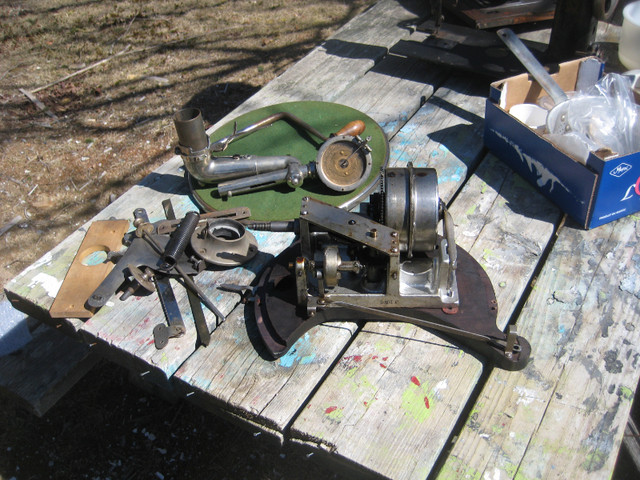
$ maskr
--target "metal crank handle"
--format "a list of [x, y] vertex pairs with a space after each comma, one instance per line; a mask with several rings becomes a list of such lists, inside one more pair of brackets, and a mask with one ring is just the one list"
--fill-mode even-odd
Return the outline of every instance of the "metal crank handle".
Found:
[[[237, 132], [235, 125], [233, 134], [216, 141], [210, 144], [210, 151], [215, 152], [224, 151], [232, 142], [238, 139], [269, 126], [282, 119], [286, 120], [294, 125], [302, 128], [324, 142], [328, 140], [329, 138], [310, 125], [291, 113], [285, 112], [280, 112], [269, 116], [253, 124], [247, 126]], [[349, 123], [340, 129], [335, 135], [348, 135], [355, 136], [361, 134], [365, 128], [364, 122], [360, 120], [349, 122]]]
[[223, 151], [234, 141], [245, 136], [265, 128], [282, 119], [286, 120], [292, 124], [302, 128], [308, 132], [326, 142], [328, 138], [316, 129], [293, 114], [286, 112], [278, 112], [245, 127], [238, 132], [234, 124], [234, 132], [228, 136], [211, 143], [210, 150], [214, 152]]
[[305, 178], [315, 175], [315, 163], [304, 165], [297, 163], [290, 163], [287, 168], [275, 171], [229, 181], [218, 184], [218, 194], [222, 197], [230, 197], [234, 195], [241, 194], [272, 187], [286, 182], [289, 187], [294, 188], [301, 186]]

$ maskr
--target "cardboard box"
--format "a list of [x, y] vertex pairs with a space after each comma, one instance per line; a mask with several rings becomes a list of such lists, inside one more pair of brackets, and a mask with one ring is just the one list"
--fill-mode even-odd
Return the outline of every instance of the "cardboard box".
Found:
[[[522, 103], [535, 103], [538, 99], [547, 95], [527, 73], [491, 83], [489, 98], [486, 103], [484, 141], [489, 150], [506, 163], [581, 225], [588, 229], [607, 223], [640, 210], [640, 152], [620, 157], [608, 151], [591, 152], [585, 165], [575, 160], [557, 148], [537, 131], [525, 125], [507, 113], [511, 106]], [[603, 73], [603, 65], [596, 57], [591, 57], [560, 64], [557, 72], [551, 75], [566, 92], [574, 91], [583, 86], [595, 84]]]

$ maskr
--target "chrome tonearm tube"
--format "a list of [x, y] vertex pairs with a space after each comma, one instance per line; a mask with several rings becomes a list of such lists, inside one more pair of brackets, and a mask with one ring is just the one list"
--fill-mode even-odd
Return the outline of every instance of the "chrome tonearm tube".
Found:
[[[335, 134], [328, 137], [297, 117], [287, 112], [276, 113], [246, 127], [212, 143], [206, 133], [201, 113], [198, 109], [188, 108], [175, 113], [174, 120], [179, 142], [176, 153], [180, 155], [189, 174], [203, 184], [216, 184], [218, 193], [222, 197], [237, 195], [285, 183], [292, 188], [300, 187], [306, 178], [319, 178], [324, 185], [337, 192], [350, 192], [361, 186], [370, 176], [372, 165], [371, 149], [368, 144], [370, 139], [361, 139], [359, 135], [365, 128], [364, 122], [359, 120], [349, 123]], [[233, 142], [270, 125], [279, 120], [285, 120], [305, 130], [323, 141], [315, 160], [304, 164], [300, 159], [287, 155], [276, 156], [242, 155], [221, 156], [216, 154], [225, 150]]]

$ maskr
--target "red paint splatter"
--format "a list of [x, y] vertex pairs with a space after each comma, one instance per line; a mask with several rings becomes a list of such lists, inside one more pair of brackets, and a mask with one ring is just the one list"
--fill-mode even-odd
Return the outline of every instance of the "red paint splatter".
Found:
[[355, 362], [361, 362], [362, 360], [362, 356], [360, 355], [355, 355], [351, 356], [347, 356], [342, 359], [347, 362], [351, 360]]
[[389, 357], [387, 356], [382, 358], [383, 361], [387, 361]]
[[330, 406], [325, 410], [325, 414], [329, 414], [336, 410], [337, 410], [337, 406]]
[[418, 386], [419, 386], [422, 384], [416, 376], [412, 376], [411, 379], [412, 383], [413, 383]]
[[425, 396], [424, 398], [425, 406], [428, 410], [430, 407], [430, 406], [429, 402], [428, 397]]
[[374, 360], [378, 358], [379, 357], [376, 355], [371, 358]]
[[368, 402], [366, 401], [363, 402], [364, 406], [368, 406]]
[[382, 363], [379, 364], [381, 368], [387, 368], [387, 366]]

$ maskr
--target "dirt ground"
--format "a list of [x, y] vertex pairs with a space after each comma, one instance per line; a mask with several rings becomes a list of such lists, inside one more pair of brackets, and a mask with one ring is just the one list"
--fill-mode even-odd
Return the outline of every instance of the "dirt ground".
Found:
[[[186, 105], [200, 107], [208, 125], [218, 120], [374, 1], [304, 0], [164, 1], [120, 0], [116, 2], [57, 0], [4, 0], [0, 2], [0, 284], [2, 286], [171, 156], [175, 142], [172, 114]], [[0, 479], [81, 478], [101, 479], [238, 478], [333, 478], [331, 471], [303, 459], [292, 460], [275, 446], [185, 404], [172, 404], [144, 393], [129, 383], [124, 372], [109, 364], [101, 364], [41, 420], [0, 399]]]

